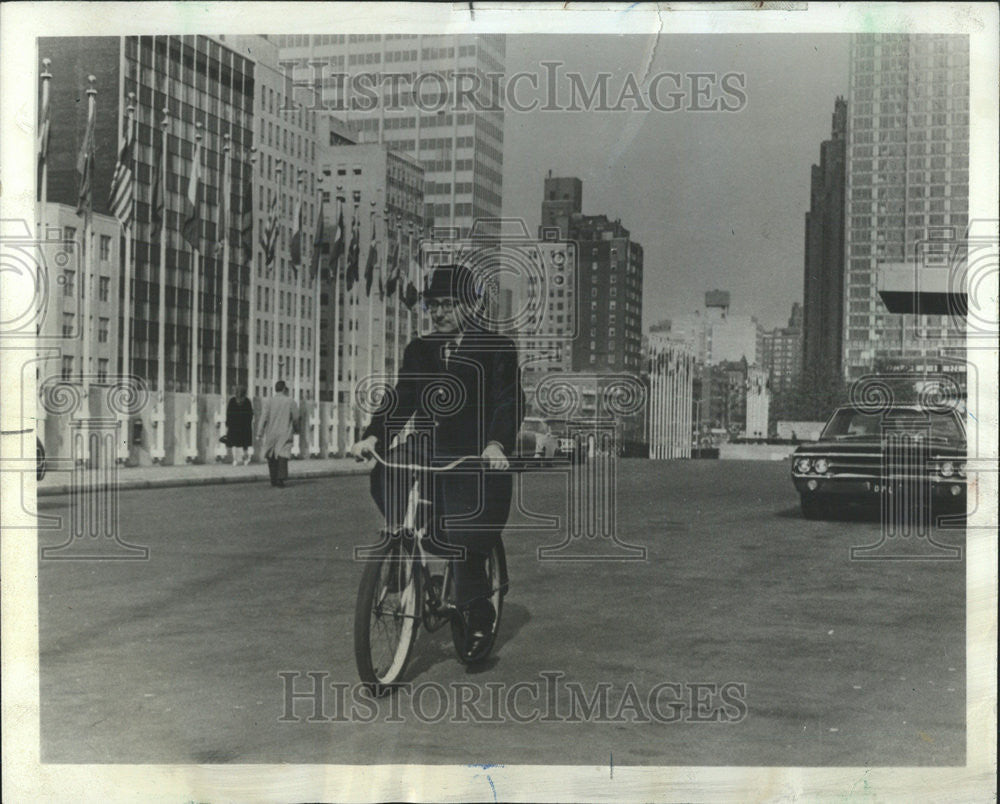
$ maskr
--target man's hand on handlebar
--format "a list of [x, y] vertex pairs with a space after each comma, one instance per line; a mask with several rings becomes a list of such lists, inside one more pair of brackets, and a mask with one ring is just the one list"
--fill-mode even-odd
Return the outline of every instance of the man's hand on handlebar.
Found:
[[353, 444], [349, 450], [350, 455], [358, 461], [363, 461], [373, 456], [377, 442], [376, 436], [370, 436]]
[[505, 454], [501, 446], [496, 442], [490, 442], [483, 451], [481, 456], [484, 460], [489, 462], [489, 468], [496, 470], [505, 470], [509, 468], [509, 463]]

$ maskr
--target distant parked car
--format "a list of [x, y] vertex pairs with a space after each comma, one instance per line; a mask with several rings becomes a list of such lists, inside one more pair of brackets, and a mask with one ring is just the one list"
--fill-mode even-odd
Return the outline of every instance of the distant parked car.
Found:
[[582, 447], [578, 449], [577, 439], [570, 434], [569, 423], [562, 420], [552, 419], [546, 421], [556, 442], [555, 456], [575, 460], [585, 460], [585, 451]]
[[878, 501], [882, 495], [905, 495], [904, 500], [921, 500], [920, 485], [929, 484], [929, 504], [965, 510], [966, 492], [966, 434], [963, 420], [955, 410], [925, 408], [915, 405], [895, 405], [884, 412], [870, 413], [848, 406], [838, 408], [825, 426], [818, 441], [800, 444], [791, 456], [792, 480], [800, 496], [802, 514], [808, 519], [818, 519], [830, 514], [834, 505]]
[[525, 457], [550, 458], [555, 457], [558, 446], [558, 439], [554, 436], [545, 420], [533, 417], [526, 417], [523, 422], [517, 439], [518, 455]]

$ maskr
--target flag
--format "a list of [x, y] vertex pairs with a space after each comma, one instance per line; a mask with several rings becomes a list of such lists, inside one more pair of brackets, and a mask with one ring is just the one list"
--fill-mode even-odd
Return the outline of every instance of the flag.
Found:
[[132, 220], [134, 187], [133, 176], [133, 157], [135, 138], [135, 122], [134, 117], [130, 115], [126, 122], [127, 129], [122, 147], [118, 157], [112, 179], [109, 201], [109, 206], [112, 212], [124, 227], [130, 226]]
[[184, 203], [185, 214], [182, 229], [182, 235], [195, 251], [200, 248], [200, 233], [201, 217], [200, 213], [201, 179], [201, 141], [196, 139], [191, 171]]
[[406, 278], [405, 290], [403, 293], [402, 301], [409, 310], [412, 310], [419, 298], [419, 293], [418, 286], [420, 273], [419, 258], [419, 245], [415, 256], [411, 238], [409, 238], [408, 268]]
[[293, 215], [293, 228], [290, 246], [291, 267], [296, 273], [301, 262], [302, 255], [303, 231], [303, 212], [301, 199], [297, 199], [295, 203]]
[[317, 208], [311, 257], [311, 272], [312, 276], [317, 276], [319, 270], [323, 246], [324, 246], [324, 205], [322, 193]]
[[397, 236], [390, 238], [388, 243], [387, 262], [385, 286], [385, 295], [390, 298], [395, 292], [398, 279], [398, 269], [401, 246], [399, 236], [402, 229], [397, 225]]
[[265, 255], [265, 265], [270, 266], [274, 261], [276, 248], [278, 237], [278, 195], [276, 192], [272, 197], [269, 210], [269, 216], [265, 230], [261, 233], [260, 244], [264, 251]]
[[354, 283], [359, 281], [360, 276], [359, 271], [360, 243], [359, 244], [360, 228], [356, 215], [352, 217], [352, 232], [347, 254], [346, 287], [349, 292], [352, 288]]
[[215, 246], [215, 256], [221, 256], [229, 237], [230, 216], [229, 211], [231, 192], [230, 162], [227, 151], [223, 149], [223, 174], [219, 194], [217, 240]]
[[[374, 215], [372, 215], [372, 229], [365, 271], [365, 280], [366, 296], [370, 297], [376, 268], [378, 264], [378, 254], [376, 236]], [[382, 284], [380, 275], [379, 287], [380, 299], [382, 295]]]
[[243, 164], [243, 178], [241, 194], [241, 222], [240, 227], [241, 247], [243, 251], [242, 264], [251, 265], [253, 261], [253, 237], [254, 215], [253, 192], [253, 163], [249, 161]]
[[345, 238], [343, 212], [341, 207], [338, 217], [331, 254], [331, 266], [336, 276], [339, 275], [339, 261], [344, 252], [344, 242]]
[[92, 94], [88, 99], [89, 104], [87, 121], [84, 138], [79, 152], [76, 167], [78, 175], [78, 198], [77, 215], [84, 216], [88, 225], [92, 211], [92, 187], [93, 167], [95, 152], [95, 143], [96, 103]]

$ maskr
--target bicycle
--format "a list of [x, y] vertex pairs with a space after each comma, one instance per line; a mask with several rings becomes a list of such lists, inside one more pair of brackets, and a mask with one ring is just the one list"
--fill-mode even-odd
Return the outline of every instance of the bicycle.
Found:
[[[354, 642], [356, 665], [362, 681], [378, 696], [398, 685], [414, 646], [421, 622], [430, 633], [450, 623], [454, 645], [460, 661], [467, 665], [484, 661], [493, 648], [501, 619], [503, 599], [509, 586], [503, 541], [499, 539], [489, 554], [486, 563], [491, 602], [496, 612], [493, 628], [474, 655], [464, 651], [465, 636], [463, 620], [454, 602], [451, 561], [428, 550], [431, 535], [428, 518], [424, 513], [431, 503], [421, 497], [421, 474], [452, 471], [459, 466], [488, 468], [488, 462], [476, 456], [465, 456], [440, 467], [388, 463], [376, 453], [368, 453], [382, 466], [411, 473], [407, 502], [402, 524], [394, 530], [383, 531], [386, 541], [373, 549], [375, 554], [367, 559], [359, 587], [355, 611]], [[444, 562], [443, 573], [433, 572], [439, 562]]]

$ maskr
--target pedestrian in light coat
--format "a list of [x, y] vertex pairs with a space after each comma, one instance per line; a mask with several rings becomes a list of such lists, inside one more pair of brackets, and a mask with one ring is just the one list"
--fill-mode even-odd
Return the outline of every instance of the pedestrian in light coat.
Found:
[[296, 422], [298, 417], [297, 406], [289, 396], [289, 390], [284, 381], [279, 380], [275, 385], [275, 394], [266, 400], [260, 420], [258, 438], [261, 451], [267, 460], [272, 486], [283, 487], [288, 476], [288, 461], [291, 456], [291, 449]]

